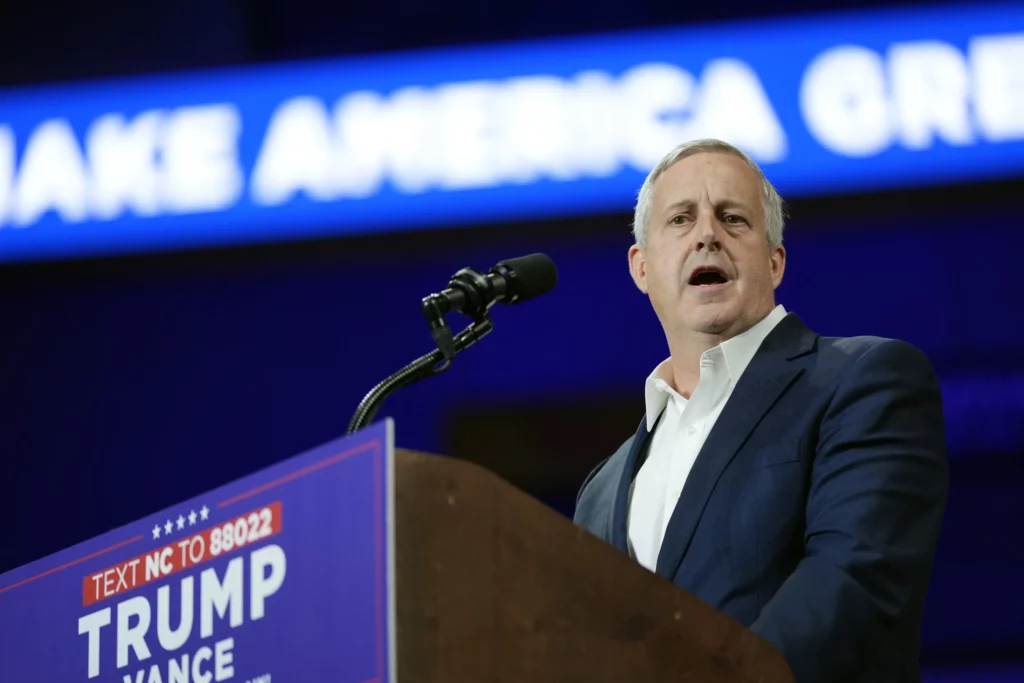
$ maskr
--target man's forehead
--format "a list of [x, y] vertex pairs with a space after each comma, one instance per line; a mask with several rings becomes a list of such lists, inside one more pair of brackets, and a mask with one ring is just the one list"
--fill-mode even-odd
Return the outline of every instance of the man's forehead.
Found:
[[759, 204], [761, 184], [757, 173], [740, 158], [730, 154], [716, 152], [695, 154], [681, 159], [665, 170], [653, 186], [654, 204], [663, 206], [684, 201], [697, 201], [707, 193], [714, 202], [728, 200], [751, 204]]

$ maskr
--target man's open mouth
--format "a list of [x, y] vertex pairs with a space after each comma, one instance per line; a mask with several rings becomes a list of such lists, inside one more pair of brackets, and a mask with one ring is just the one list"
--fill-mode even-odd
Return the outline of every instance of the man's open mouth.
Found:
[[690, 285], [701, 286], [709, 286], [726, 283], [728, 280], [723, 270], [713, 266], [703, 266], [696, 269], [691, 275], [689, 282]]

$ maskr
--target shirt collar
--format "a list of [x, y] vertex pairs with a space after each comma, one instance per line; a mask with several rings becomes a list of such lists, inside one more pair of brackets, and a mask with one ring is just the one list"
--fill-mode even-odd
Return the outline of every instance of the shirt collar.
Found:
[[[728, 375], [733, 384], [738, 381], [765, 339], [787, 313], [782, 305], [777, 305], [767, 316], [743, 333], [724, 341], [716, 348], [724, 358]], [[671, 357], [659, 364], [645, 381], [646, 423], [648, 432], [652, 429], [670, 399], [684, 401], [686, 400], [671, 387]], [[702, 357], [707, 357], [714, 349], [705, 352]]]
[[648, 377], [645, 383], [646, 423], [648, 432], [652, 430], [658, 418], [664, 410], [670, 398], [683, 398], [672, 387], [670, 382], [671, 372], [671, 356], [659, 364]]

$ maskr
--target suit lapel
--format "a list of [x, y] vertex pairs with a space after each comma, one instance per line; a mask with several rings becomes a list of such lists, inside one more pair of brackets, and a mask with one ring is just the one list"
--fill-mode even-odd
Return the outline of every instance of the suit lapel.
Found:
[[611, 525], [611, 543], [625, 554], [629, 554], [628, 541], [628, 508], [631, 484], [645, 457], [654, 430], [647, 430], [647, 420], [645, 415], [634, 437], [620, 476], [613, 506]]
[[789, 361], [812, 350], [816, 337], [795, 315], [790, 314], [778, 324], [762, 345], [743, 374], [697, 457], [667, 527], [657, 563], [657, 573], [671, 579], [678, 570], [705, 507], [720, 477], [755, 428], [785, 391], [804, 370]]

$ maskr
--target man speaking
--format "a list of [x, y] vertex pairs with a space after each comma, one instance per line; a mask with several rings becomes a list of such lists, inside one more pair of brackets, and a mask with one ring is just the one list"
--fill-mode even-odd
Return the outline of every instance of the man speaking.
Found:
[[648, 296], [665, 332], [670, 354], [645, 380], [646, 413], [637, 432], [587, 477], [578, 498], [575, 521], [654, 571], [745, 625], [779, 649], [800, 683], [900, 683], [920, 680], [918, 658], [920, 620], [947, 496], [948, 474], [940, 387], [927, 357], [907, 343], [875, 337], [831, 338], [817, 335], [774, 300], [785, 269], [783, 201], [755, 163], [735, 146], [703, 139], [676, 147], [651, 171], [638, 196], [629, 266], [636, 286]]

